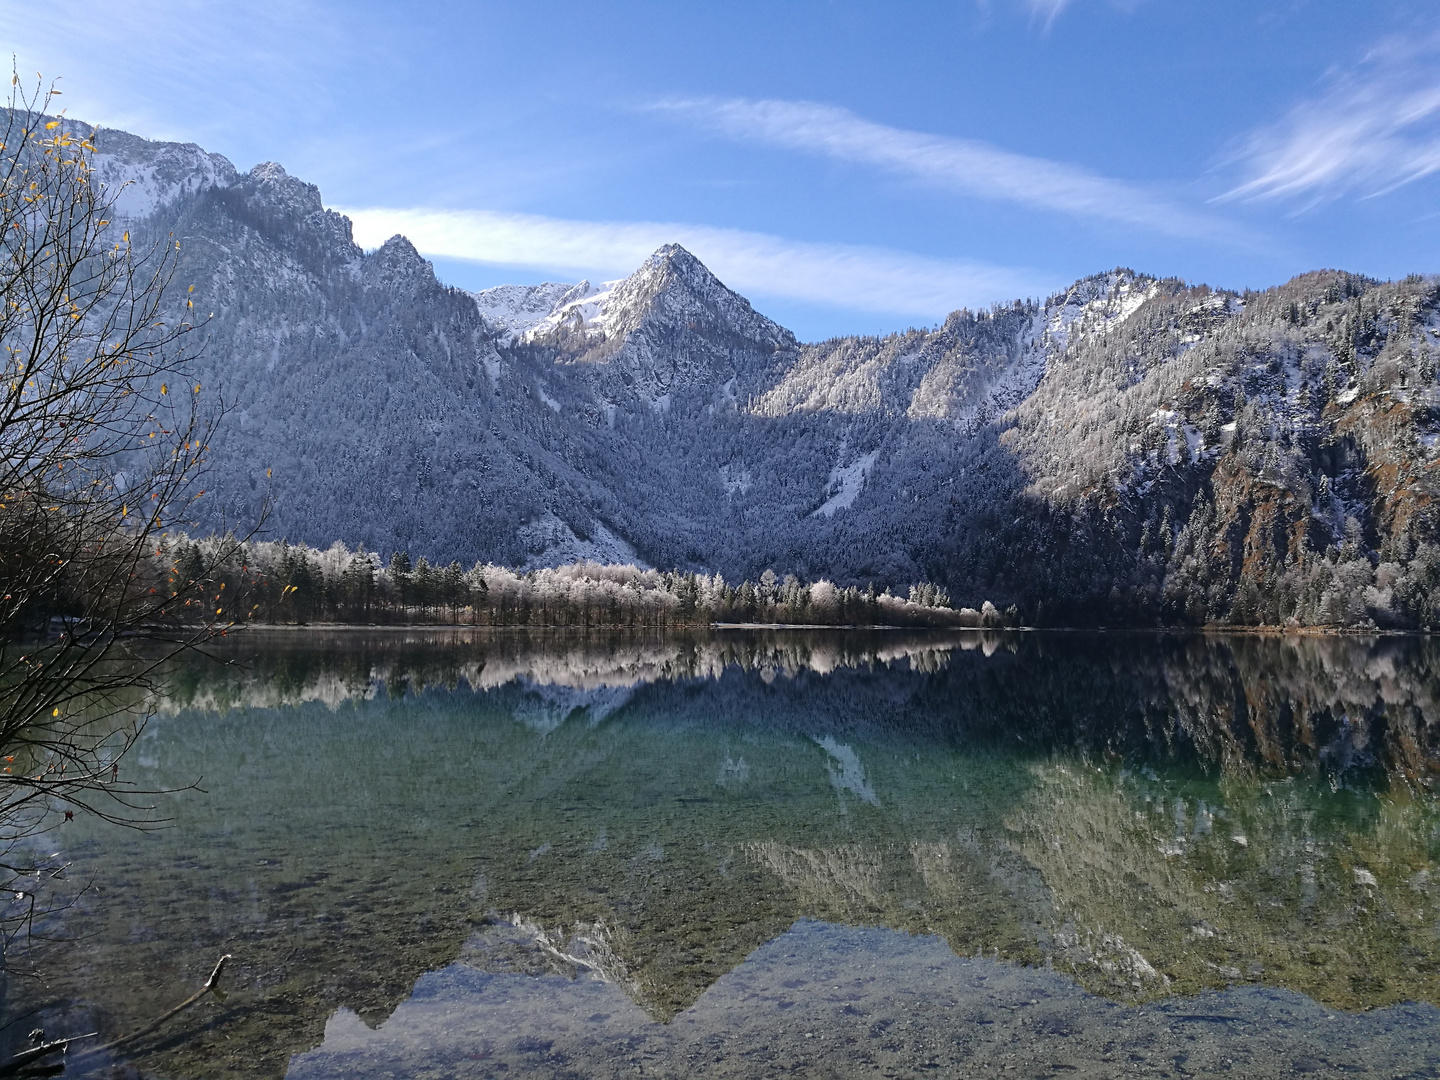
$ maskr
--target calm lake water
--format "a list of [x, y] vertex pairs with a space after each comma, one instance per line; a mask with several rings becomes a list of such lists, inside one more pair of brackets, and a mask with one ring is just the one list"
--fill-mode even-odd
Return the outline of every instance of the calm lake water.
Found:
[[139, 1028], [195, 991], [223, 952], [233, 955], [223, 989], [143, 1040], [120, 1063], [92, 1058], [88, 1073], [143, 1077], [1126, 1076], [1440, 1075], [1440, 736], [1440, 644], [1432, 640], [1131, 635], [731, 631], [661, 638], [315, 631], [249, 634], [228, 648], [243, 667], [188, 665], [123, 770], [146, 787], [202, 787], [161, 798], [170, 827], [142, 834], [79, 818], [46, 838], [72, 866], [50, 900], [71, 900], [11, 962], [42, 972], [4, 984], [10, 1050], [35, 1026], [52, 1037], [94, 1030], [113, 1036]]

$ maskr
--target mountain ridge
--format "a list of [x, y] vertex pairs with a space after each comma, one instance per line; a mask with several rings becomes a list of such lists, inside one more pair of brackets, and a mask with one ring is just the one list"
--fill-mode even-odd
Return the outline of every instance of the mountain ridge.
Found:
[[273, 531], [314, 544], [346, 538], [380, 550], [411, 548], [438, 557], [538, 566], [586, 551], [743, 578], [764, 570], [882, 586], [930, 579], [964, 602], [981, 595], [1018, 606], [1031, 621], [1249, 622], [1392, 626], [1434, 626], [1440, 569], [1436, 514], [1440, 415], [1435, 379], [1440, 297], [1433, 278], [1385, 282], [1323, 270], [1258, 293], [1234, 293], [1119, 269], [1086, 278], [1048, 298], [954, 312], [933, 329], [803, 344], [726, 287], [687, 250], [668, 244], [619, 282], [506, 286], [473, 294], [444, 286], [410, 243], [399, 236], [367, 254], [315, 189], [268, 162], [242, 175], [216, 154], [101, 134], [109, 177], [141, 176], [169, 201], [144, 202], [143, 231], [174, 230], [200, 305], [217, 312], [207, 330], [206, 376], [234, 402], [238, 418], [217, 446], [211, 526], [253, 512], [266, 468], [275, 468]]

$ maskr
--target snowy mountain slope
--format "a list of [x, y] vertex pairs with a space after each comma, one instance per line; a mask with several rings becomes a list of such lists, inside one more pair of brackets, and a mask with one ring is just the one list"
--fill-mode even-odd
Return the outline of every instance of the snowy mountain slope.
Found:
[[1037, 307], [1019, 302], [982, 313], [953, 312], [936, 331], [914, 330], [884, 338], [844, 338], [805, 347], [797, 364], [754, 405], [761, 416], [827, 410], [850, 413], [871, 412], [921, 419], [951, 420], [959, 430], [969, 432], [1025, 400], [1036, 388], [1051, 362], [1062, 354], [1072, 338], [1105, 333], [1124, 322], [1157, 287], [1153, 281], [1125, 270], [1086, 279]]
[[878, 456], [878, 451], [871, 451], [845, 466], [836, 466], [831, 472], [827, 489], [831, 496], [813, 512], [812, 516], [830, 518], [839, 510], [847, 509], [853, 504]]
[[565, 288], [557, 296], [555, 302], [543, 318], [535, 321], [527, 329], [522, 339], [528, 342], [554, 335], [564, 330], [579, 336], [580, 340], [599, 341], [604, 339], [607, 325], [606, 310], [614, 288], [622, 282], [618, 280], [593, 285], [586, 279]]
[[543, 553], [526, 527], [555, 514], [578, 534], [589, 534], [593, 517], [589, 483], [538, 445], [537, 435], [555, 416], [523, 391], [529, 377], [496, 353], [495, 333], [467, 294], [441, 286], [410, 244], [399, 236], [367, 256], [351, 241], [347, 219], [324, 209], [316, 190], [266, 163], [228, 185], [185, 192], [150, 220], [148, 229], [174, 231], [182, 243], [181, 279], [195, 283], [197, 308], [213, 311], [198, 380], [231, 408], [214, 443], [210, 526], [252, 517], [267, 487], [274, 495], [267, 529], [272, 535], [366, 539], [380, 548], [410, 548], [470, 560], [484, 555], [520, 564]]
[[1121, 325], [1087, 341], [1072, 342], [1038, 387], [1013, 413], [982, 461], [1022, 463], [1024, 487], [993, 500], [957, 534], [947, 556], [1015, 579], [1005, 560], [1027, 569], [1032, 598], [1089, 590], [1088, 604], [1117, 618], [1160, 617], [1181, 621], [1411, 625], [1435, 624], [1440, 571], [1436, 513], [1440, 474], [1422, 439], [1436, 422], [1429, 387], [1434, 386], [1436, 354], [1428, 333], [1440, 296], [1433, 279], [1385, 283], [1324, 271], [1245, 297], [1163, 282]]
[[537, 285], [503, 285], [472, 293], [481, 314], [491, 323], [504, 332], [504, 339], [507, 343], [523, 337], [543, 322], [547, 321], [578, 290], [587, 295], [591, 290], [588, 281], [576, 285], [547, 282]]
[[526, 570], [577, 562], [593, 562], [603, 564], [632, 564], [646, 569], [650, 568], [629, 543], [617, 536], [597, 521], [586, 538], [579, 537], [572, 527], [553, 513], [548, 512], [520, 527], [519, 536], [530, 556], [523, 565]]
[[142, 219], [161, 206], [174, 201], [182, 195], [204, 189], [229, 187], [238, 176], [233, 165], [221, 155], [205, 152], [198, 145], [148, 141], [122, 131], [107, 129], [92, 129], [87, 125], [71, 123], [77, 132], [90, 136], [97, 148], [92, 164], [106, 195], [114, 199], [115, 215], [132, 221]]
[[680, 400], [712, 406], [730, 404], [760, 388], [776, 367], [776, 356], [790, 357], [798, 347], [793, 334], [755, 312], [744, 298], [726, 288], [692, 254], [676, 244], [657, 250], [632, 276], [592, 291], [585, 281], [559, 303], [550, 316], [527, 333], [524, 342], [536, 356], [565, 371], [563, 376], [574, 385], [583, 385], [591, 402], [611, 420], [614, 409], [667, 411]]
[[252, 515], [273, 469], [270, 533], [324, 545], [337, 538], [449, 560], [483, 559], [531, 567], [578, 557], [623, 559], [755, 577], [763, 570], [890, 586], [931, 579], [968, 604], [987, 596], [1042, 621], [1284, 621], [1421, 625], [1440, 622], [1440, 387], [1440, 291], [1429, 278], [1385, 283], [1327, 271], [1243, 297], [1119, 270], [1087, 278], [1049, 299], [953, 313], [936, 329], [804, 345], [720, 282], [684, 248], [667, 245], [621, 282], [506, 286], [473, 294], [446, 288], [403, 237], [365, 254], [316, 190], [268, 163], [243, 174], [198, 149], [110, 134], [108, 176], [145, 178], [142, 232], [177, 235], [199, 308], [213, 311], [200, 379], [231, 406], [215, 447], [209, 526]]

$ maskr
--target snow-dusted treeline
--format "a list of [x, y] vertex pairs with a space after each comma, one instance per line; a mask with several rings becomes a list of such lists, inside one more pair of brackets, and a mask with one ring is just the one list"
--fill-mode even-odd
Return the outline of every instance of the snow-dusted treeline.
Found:
[[184, 597], [198, 619], [270, 623], [449, 623], [469, 625], [662, 627], [734, 622], [841, 625], [954, 626], [1003, 626], [1018, 620], [1016, 611], [1002, 613], [987, 601], [979, 608], [952, 609], [948, 592], [930, 583], [912, 586], [905, 598], [873, 588], [840, 587], [824, 579], [808, 583], [766, 571], [758, 580], [731, 584], [718, 574], [643, 569], [631, 564], [602, 564], [588, 561], [526, 571], [479, 563], [466, 570], [457, 562], [441, 565], [397, 551], [386, 563], [378, 553], [337, 542], [327, 549], [265, 541], [239, 544], [216, 537], [198, 540], [175, 535], [157, 553], [164, 587]]

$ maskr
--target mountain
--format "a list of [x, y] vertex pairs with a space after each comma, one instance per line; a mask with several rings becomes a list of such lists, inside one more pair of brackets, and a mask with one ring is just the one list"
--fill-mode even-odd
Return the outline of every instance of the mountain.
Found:
[[215, 446], [208, 528], [251, 517], [269, 483], [275, 501], [266, 531], [323, 546], [336, 539], [448, 559], [536, 566], [583, 557], [756, 576], [763, 570], [885, 586], [928, 580], [946, 585], [958, 602], [1016, 603], [1030, 622], [1235, 623], [1419, 626], [1439, 624], [1440, 546], [1436, 506], [1440, 436], [1440, 290], [1432, 277], [1381, 282], [1337, 271], [1317, 271], [1265, 292], [1231, 293], [1119, 269], [1085, 279], [1051, 298], [954, 313], [934, 328], [802, 344], [714, 277], [688, 250], [669, 244], [621, 282], [505, 286], [473, 294], [444, 286], [403, 236], [367, 254], [315, 189], [268, 162], [242, 175], [216, 154], [104, 131], [98, 170], [111, 186], [133, 181], [120, 206], [139, 235], [177, 235], [198, 309], [212, 311], [199, 376], [230, 410]]
[[586, 280], [577, 284], [545, 283], [537, 285], [503, 285], [472, 293], [481, 314], [502, 332], [503, 340], [508, 344], [518, 336], [523, 336], [550, 318], [553, 313], [601, 292], [607, 293], [617, 282], [604, 283], [598, 290]]

